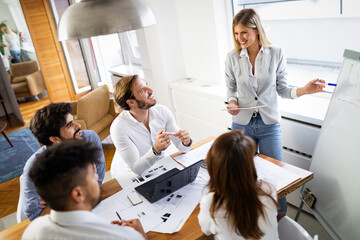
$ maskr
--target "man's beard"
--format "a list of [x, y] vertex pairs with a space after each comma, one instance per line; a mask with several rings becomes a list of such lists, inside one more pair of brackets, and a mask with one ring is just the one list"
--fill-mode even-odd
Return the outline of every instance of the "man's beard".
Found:
[[87, 197], [91, 199], [89, 199], [90, 204], [92, 207], [92, 209], [96, 207], [101, 201], [101, 197], [100, 193], [98, 197], [91, 197], [90, 191], [87, 189], [86, 188], [87, 193]]
[[144, 101], [139, 100], [135, 99], [136, 103], [137, 103], [137, 107], [140, 109], [145, 109], [145, 110], [150, 108], [156, 104], [156, 100], [154, 98], [154, 103], [147, 103]]

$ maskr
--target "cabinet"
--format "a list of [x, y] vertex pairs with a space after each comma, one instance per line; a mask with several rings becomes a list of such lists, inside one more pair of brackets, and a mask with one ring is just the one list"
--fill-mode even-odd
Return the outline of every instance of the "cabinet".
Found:
[[220, 85], [211, 85], [200, 81], [182, 80], [171, 85], [171, 92], [174, 105], [176, 119], [179, 126], [181, 128], [187, 129], [195, 142], [210, 136], [217, 136], [227, 131], [231, 126], [231, 117], [226, 111], [222, 111], [227, 105], [223, 102], [227, 99], [225, 98], [226, 91], [225, 87]]

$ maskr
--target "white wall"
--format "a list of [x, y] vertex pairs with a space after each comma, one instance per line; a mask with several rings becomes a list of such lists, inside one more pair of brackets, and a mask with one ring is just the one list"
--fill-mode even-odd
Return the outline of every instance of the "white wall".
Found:
[[173, 111], [173, 106], [170, 94], [170, 83], [188, 77], [213, 83], [221, 83], [224, 81], [223, 72], [225, 57], [229, 47], [229, 32], [226, 26], [226, 0], [148, 0], [147, 2], [153, 10], [158, 21], [157, 25], [144, 29], [145, 46], [147, 54], [142, 54], [145, 75], [150, 84], [154, 89], [158, 102], [167, 106]]
[[148, 81], [150, 86], [153, 87], [155, 96], [158, 102], [167, 106], [173, 111], [169, 84], [172, 82], [186, 77], [186, 73], [179, 29], [176, 8], [174, 0], [149, 0], [148, 3], [153, 10], [158, 22], [157, 25], [144, 29], [144, 35], [146, 46], [148, 59], [144, 59], [145, 76]]
[[8, 27], [13, 30], [17, 30], [17, 28], [15, 22], [13, 21], [13, 17], [11, 15], [7, 4], [5, 4], [2, 2], [0, 2], [0, 22], [1, 22], [5, 20]]
[[[344, 17], [342, 18], [331, 18], [291, 20], [278, 20], [264, 21], [265, 26], [268, 24], [272, 26], [267, 33], [270, 40], [275, 44], [283, 48], [288, 58], [298, 58], [302, 59], [332, 62], [336, 62], [341, 63], [343, 60], [343, 55], [344, 49], [348, 49], [360, 51], [360, 31], [358, 31], [360, 24], [360, 17]], [[290, 39], [301, 39], [301, 46], [296, 43], [300, 41], [293, 41]], [[287, 35], [287, 37], [280, 38], [279, 36]]]

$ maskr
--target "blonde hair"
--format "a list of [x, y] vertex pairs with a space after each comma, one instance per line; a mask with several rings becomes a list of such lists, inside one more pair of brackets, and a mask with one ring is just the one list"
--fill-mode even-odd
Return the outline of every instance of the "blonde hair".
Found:
[[129, 75], [131, 76], [126, 76], [122, 78], [116, 83], [114, 91], [114, 97], [117, 104], [122, 108], [126, 110], [130, 110], [130, 109], [129, 105], [125, 102], [129, 99], [134, 99], [133, 92], [135, 81], [138, 77], [138, 75]]
[[259, 16], [254, 9], [248, 8], [250, 9], [243, 9], [237, 13], [235, 17], [233, 19], [232, 28], [233, 34], [233, 38], [235, 49], [235, 51], [240, 51], [241, 47], [240, 43], [236, 40], [235, 35], [234, 28], [239, 24], [241, 24], [246, 27], [251, 28], [258, 31], [259, 41], [260, 45], [264, 47], [270, 47], [271, 43], [268, 39], [264, 30]]

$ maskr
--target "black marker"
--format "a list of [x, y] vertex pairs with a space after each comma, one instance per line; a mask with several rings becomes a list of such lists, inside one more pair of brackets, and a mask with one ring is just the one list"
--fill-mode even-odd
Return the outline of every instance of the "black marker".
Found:
[[117, 211], [116, 212], [117, 217], [118, 215], [119, 220], [123, 220], [122, 219]]

